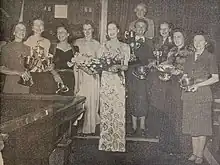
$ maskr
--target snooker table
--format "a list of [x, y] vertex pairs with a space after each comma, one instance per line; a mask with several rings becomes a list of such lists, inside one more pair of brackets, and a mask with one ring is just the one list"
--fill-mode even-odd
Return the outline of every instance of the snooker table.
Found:
[[72, 122], [73, 122], [85, 111], [84, 107], [84, 103], [86, 98], [82, 96], [72, 96], [50, 95], [21, 94], [20, 94], [0, 94], [1, 103], [1, 107], [0, 111], [1, 119], [0, 129], [1, 133], [8, 135], [8, 139], [5, 143], [5, 147], [2, 152], [4, 161], [6, 165], [29, 165], [33, 164], [38, 165], [48, 165], [49, 161], [48, 159], [51, 153], [56, 147], [58, 143], [64, 139], [70, 139]]

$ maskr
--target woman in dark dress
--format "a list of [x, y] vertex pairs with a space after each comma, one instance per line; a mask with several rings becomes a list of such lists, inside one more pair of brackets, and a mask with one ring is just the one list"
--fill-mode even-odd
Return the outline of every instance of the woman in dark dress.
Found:
[[[150, 113], [153, 113], [156, 118], [152, 118], [154, 125], [155, 130], [154, 135], [160, 135], [160, 139], [161, 149], [166, 152], [174, 154], [182, 152], [180, 142], [181, 132], [182, 106], [181, 95], [181, 91], [179, 81], [181, 77], [183, 70], [183, 66], [186, 58], [190, 53], [190, 51], [186, 45], [185, 34], [183, 30], [178, 28], [173, 30], [173, 34], [172, 39], [175, 45], [172, 47], [168, 53], [167, 59], [161, 65], [170, 65], [175, 67], [176, 69], [172, 71], [170, 79], [166, 80], [160, 77], [161, 73], [155, 70], [148, 76], [150, 78], [148, 79], [150, 86], [150, 95], [149, 100], [151, 107]], [[159, 120], [160, 122], [154, 123]]]
[[209, 86], [219, 81], [219, 79], [215, 57], [215, 56], [207, 51], [207, 46], [208, 42], [206, 36], [206, 35], [198, 33], [194, 36], [193, 43], [195, 50], [193, 54], [188, 57], [184, 67], [184, 74], [182, 80], [186, 77], [192, 78], [194, 83], [189, 88], [189, 92], [184, 92], [184, 90], [182, 94], [183, 106], [183, 121], [182, 125], [184, 134], [188, 134], [192, 136], [192, 142], [193, 152], [191, 156], [188, 160], [193, 161], [197, 164], [201, 164], [203, 161], [203, 155], [206, 142], [206, 137], [212, 135], [212, 108], [211, 110], [212, 102], [212, 92]]
[[183, 67], [186, 60], [187, 56], [189, 56], [192, 52], [186, 43], [186, 38], [185, 34], [183, 30], [178, 28], [173, 30], [173, 39], [175, 46], [169, 51], [166, 63], [169, 65], [173, 65], [179, 71], [173, 71], [172, 76], [170, 79], [170, 82], [168, 82], [166, 92], [166, 101], [167, 99], [166, 106], [165, 106], [167, 110], [165, 121], [164, 120], [163, 125], [164, 129], [163, 130], [165, 133], [163, 138], [165, 138], [166, 148], [169, 152], [175, 153], [179, 153], [184, 151], [185, 146], [182, 146], [181, 140], [183, 139], [182, 134], [181, 128], [182, 124], [181, 119], [182, 121], [182, 107], [181, 94], [181, 90], [179, 82], [180, 79], [183, 71]]
[[66, 27], [62, 26], [61, 26], [57, 28], [57, 37], [59, 41], [59, 42], [51, 48], [51, 50], [54, 56], [54, 61], [55, 69], [59, 74], [65, 86], [66, 85], [69, 89], [69, 91], [64, 94], [66, 95], [74, 95], [75, 81], [75, 79], [73, 67], [71, 64], [71, 60], [74, 55], [75, 51], [72, 46], [68, 43], [68, 38], [70, 35]]

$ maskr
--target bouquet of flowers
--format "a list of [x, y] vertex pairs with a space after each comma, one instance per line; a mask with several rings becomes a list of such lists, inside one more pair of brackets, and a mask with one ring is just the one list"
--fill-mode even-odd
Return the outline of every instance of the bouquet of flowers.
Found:
[[94, 72], [101, 73], [103, 71], [109, 71], [109, 68], [115, 65], [115, 66], [117, 65], [121, 65], [121, 61], [119, 61], [115, 58], [111, 59], [113, 58], [104, 57], [99, 58], [93, 59], [87, 64], [87, 66], [90, 70]]
[[122, 59], [118, 57], [120, 56], [116, 55], [112, 58], [111, 53], [109, 52], [104, 52], [102, 56], [99, 58], [92, 58], [86, 54], [84, 54], [78, 53], [73, 59], [72, 57], [71, 63], [75, 63], [78, 68], [82, 70], [88, 74], [92, 75], [94, 74], [98, 74], [102, 72], [103, 71], [110, 71], [109, 69], [113, 66], [121, 65]]

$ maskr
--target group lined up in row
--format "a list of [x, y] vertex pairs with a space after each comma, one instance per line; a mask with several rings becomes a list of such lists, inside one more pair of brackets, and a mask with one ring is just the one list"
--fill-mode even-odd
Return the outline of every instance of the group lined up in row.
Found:
[[[29, 93], [30, 88], [17, 83], [21, 77], [28, 81], [33, 73], [50, 73], [55, 81], [60, 84], [66, 84], [69, 88], [68, 95], [80, 94], [86, 97], [86, 111], [82, 130], [79, 131], [86, 134], [95, 132], [96, 125], [100, 123], [100, 135], [99, 150], [124, 152], [126, 143], [125, 138], [126, 133], [125, 120], [126, 111], [132, 114], [132, 134], [136, 134], [138, 130], [137, 122], [140, 117], [140, 131], [142, 136], [146, 135], [145, 121], [155, 118], [153, 113], [162, 111], [163, 115], [160, 122], [162, 127], [166, 127], [166, 120], [174, 119], [175, 117], [169, 118], [181, 103], [174, 101], [173, 93], [166, 93], [173, 88], [164, 88], [163, 84], [167, 84], [166, 80], [158, 69], [158, 66], [174, 66], [169, 72], [170, 82], [178, 83], [178, 80], [188, 76], [194, 80], [188, 91], [182, 91], [178, 98], [182, 98], [183, 104], [183, 111], [179, 111], [182, 115], [182, 124], [183, 132], [192, 135], [193, 145], [193, 154], [190, 160], [195, 160], [197, 163], [202, 161], [203, 152], [206, 136], [211, 135], [211, 107], [212, 97], [210, 85], [218, 81], [218, 75], [216, 62], [213, 54], [209, 53], [206, 49], [208, 41], [205, 35], [196, 33], [194, 37], [192, 49], [189, 49], [185, 43], [185, 33], [179, 29], [173, 30], [171, 35], [171, 29], [168, 23], [164, 22], [160, 24], [160, 38], [145, 37], [152, 22], [144, 18], [144, 10], [140, 9], [144, 5], [140, 5], [135, 9], [140, 18], [133, 23], [134, 28], [129, 28], [135, 32], [134, 40], [128, 40], [128, 43], [124, 43], [118, 40], [119, 26], [114, 22], [108, 23], [107, 28], [108, 39], [105, 43], [101, 44], [93, 38], [94, 25], [90, 22], [83, 23], [83, 29], [84, 37], [76, 40], [72, 46], [68, 41], [70, 33], [67, 27], [62, 25], [57, 28], [57, 37], [59, 42], [54, 45], [47, 39], [41, 36], [44, 29], [44, 22], [41, 20], [34, 20], [32, 28], [34, 34], [23, 43], [26, 32], [26, 27], [21, 23], [16, 25], [13, 33], [15, 37], [14, 41], [5, 45], [2, 49], [1, 72], [7, 75], [6, 78], [3, 92], [8, 93]], [[82, 63], [86, 63], [96, 58], [103, 58], [116, 59], [118, 63], [108, 68], [108, 70], [103, 70], [101, 74], [96, 74], [90, 75], [79, 67]], [[31, 87], [48, 89], [51, 86], [42, 77], [37, 79]], [[29, 56], [37, 59], [33, 66], [28, 70], [25, 68], [24, 59]], [[144, 67], [149, 69], [150, 71], [146, 79], [142, 79], [136, 74], [143, 74], [139, 69]], [[155, 133], [155, 136], [164, 136], [159, 133], [164, 129], [159, 126], [156, 132], [154, 127], [148, 126], [148, 129]], [[127, 89], [127, 100], [128, 110], [126, 110], [126, 87]], [[164, 112], [174, 106], [173, 111]], [[78, 50], [74, 46], [79, 46]]]

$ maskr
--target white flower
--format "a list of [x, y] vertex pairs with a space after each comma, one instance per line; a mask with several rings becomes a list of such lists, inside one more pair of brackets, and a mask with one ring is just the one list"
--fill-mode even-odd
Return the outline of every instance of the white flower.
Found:
[[170, 36], [168, 38], [169, 43], [172, 43], [172, 40]]
[[129, 46], [134, 47], [134, 43], [133, 42], [129, 44], [131, 45]]
[[68, 61], [67, 64], [68, 67], [72, 67], [73, 65], [73, 63]]

